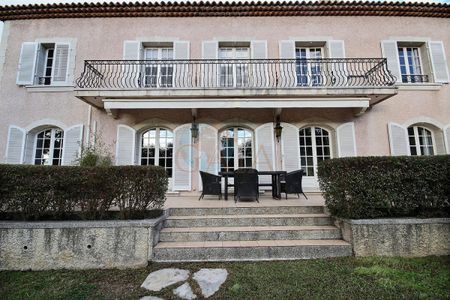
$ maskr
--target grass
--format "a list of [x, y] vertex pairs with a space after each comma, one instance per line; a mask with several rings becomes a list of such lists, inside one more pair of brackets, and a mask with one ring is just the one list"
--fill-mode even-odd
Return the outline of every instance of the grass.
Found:
[[[176, 267], [188, 269], [194, 272], [202, 268], [225, 267], [231, 274], [218, 293], [208, 299], [372, 299], [450, 299], [450, 256], [444, 257], [408, 258], [345, 258], [274, 262], [222, 263], [151, 264], [146, 268], [121, 270], [51, 271], [29, 272], [18, 272], [6, 271], [0, 272], [0, 299], [136, 299], [148, 295], [160, 296], [166, 299], [176, 299], [171, 290], [182, 283], [165, 289], [157, 293], [152, 293], [140, 288], [140, 285], [151, 271], [167, 267]], [[191, 285], [199, 295], [199, 288], [194, 281], [190, 280]]]

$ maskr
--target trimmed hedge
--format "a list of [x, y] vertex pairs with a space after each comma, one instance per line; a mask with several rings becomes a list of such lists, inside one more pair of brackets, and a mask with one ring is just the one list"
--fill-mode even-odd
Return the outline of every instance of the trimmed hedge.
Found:
[[[147, 217], [149, 210], [157, 210], [162, 208], [165, 201], [165, 195], [168, 185], [168, 179], [165, 171], [162, 167], [146, 166], [120, 166], [98, 167], [63, 166], [0, 165], [0, 219], [42, 220], [47, 219], [59, 220], [70, 219], [84, 219], [93, 220], [117, 218], [123, 219]], [[118, 207], [119, 211], [111, 212], [113, 207]]]
[[320, 187], [323, 192], [327, 206], [332, 215], [344, 218], [358, 219], [369, 218], [398, 217], [443, 217], [450, 216], [450, 155], [445, 156], [409, 157], [364, 157], [342, 158], [327, 160], [319, 163], [318, 174]]

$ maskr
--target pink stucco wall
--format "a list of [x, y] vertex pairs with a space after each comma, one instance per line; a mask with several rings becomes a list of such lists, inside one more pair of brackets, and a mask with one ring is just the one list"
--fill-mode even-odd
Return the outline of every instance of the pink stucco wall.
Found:
[[[4, 158], [8, 126], [12, 124], [23, 127], [42, 119], [56, 119], [69, 126], [81, 123], [87, 124], [88, 114], [88, 105], [75, 98], [72, 92], [30, 93], [23, 87], [18, 87], [15, 83], [21, 43], [41, 38], [77, 38], [76, 61], [76, 78], [81, 73], [84, 59], [122, 59], [123, 40], [146, 39], [167, 41], [176, 39], [190, 41], [191, 58], [201, 58], [202, 41], [215, 39], [229, 41], [268, 40], [268, 58], [278, 58], [279, 40], [316, 38], [344, 40], [346, 57], [381, 57], [380, 40], [399, 37], [415, 39], [419, 38], [443, 41], [447, 56], [450, 60], [450, 19], [397, 17], [244, 17], [240, 18], [113, 18], [26, 20], [8, 22], [9, 34], [2, 80], [0, 84], [0, 159]], [[388, 122], [404, 123], [413, 118], [428, 117], [443, 125], [450, 123], [450, 86], [444, 85], [437, 91], [400, 91], [397, 95], [375, 106], [360, 117], [355, 117], [351, 109], [292, 109], [283, 111], [283, 121], [297, 124], [310, 120], [341, 123], [354, 120], [356, 128], [357, 148], [358, 155], [389, 155]], [[119, 120], [113, 119], [101, 110], [93, 109], [93, 118], [112, 152], [118, 123], [133, 125], [156, 119], [166, 120], [171, 126], [191, 122], [190, 110], [121, 111]], [[227, 110], [199, 110], [199, 122], [206, 121], [218, 127], [230, 120], [258, 124], [272, 121], [272, 110], [262, 109], [253, 111], [231, 109]]]

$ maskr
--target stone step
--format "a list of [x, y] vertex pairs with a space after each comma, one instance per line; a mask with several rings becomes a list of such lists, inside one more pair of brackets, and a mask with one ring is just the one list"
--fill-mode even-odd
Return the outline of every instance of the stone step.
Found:
[[194, 216], [217, 215], [250, 215], [254, 214], [258, 215], [265, 214], [317, 214], [324, 213], [324, 206], [251, 206], [249, 207], [215, 207], [207, 208], [209, 207], [191, 208], [171, 208], [169, 214], [172, 216]]
[[247, 226], [243, 227], [201, 227], [179, 228], [165, 228], [160, 231], [160, 242], [175, 242], [212, 241], [246, 241], [269, 240], [276, 240], [329, 239], [341, 239], [341, 232], [337, 227], [333, 226]]
[[190, 242], [161, 242], [156, 245], [154, 249], [154, 260], [158, 262], [178, 262], [201, 261], [244, 261], [277, 260], [308, 259], [331, 257], [348, 256], [352, 256], [352, 249], [350, 244], [342, 240], [261, 240], [259, 241], [222, 241]]
[[316, 226], [325, 225], [332, 225], [332, 221], [329, 215], [323, 214], [264, 214], [260, 215], [218, 215], [196, 216], [169, 216], [164, 222], [164, 228], [177, 227], [225, 227], [236, 226], [240, 227], [245, 226], [293, 226], [312, 225]]

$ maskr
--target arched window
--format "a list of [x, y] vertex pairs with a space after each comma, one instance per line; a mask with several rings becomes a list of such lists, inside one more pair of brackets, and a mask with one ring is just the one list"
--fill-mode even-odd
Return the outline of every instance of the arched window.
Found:
[[161, 166], [165, 168], [169, 177], [172, 177], [173, 159], [173, 135], [172, 131], [164, 128], [156, 127], [143, 132], [141, 136], [140, 165], [152, 165]]
[[56, 128], [49, 128], [37, 133], [36, 138], [34, 153], [34, 165], [61, 165], [63, 145], [64, 133], [62, 129]]
[[220, 133], [220, 153], [221, 171], [232, 171], [233, 169], [244, 168], [253, 168], [253, 133], [249, 129], [238, 127], [231, 127], [224, 130]]
[[433, 136], [431, 131], [423, 127], [417, 126], [409, 126], [408, 129], [408, 134], [410, 147], [410, 151], [411, 155], [434, 155]]
[[307, 127], [300, 129], [299, 133], [300, 155], [300, 163], [301, 167], [304, 171], [306, 176], [315, 176], [318, 164], [318, 162], [331, 158], [331, 154], [330, 135], [328, 131], [320, 127], [316, 127]]

